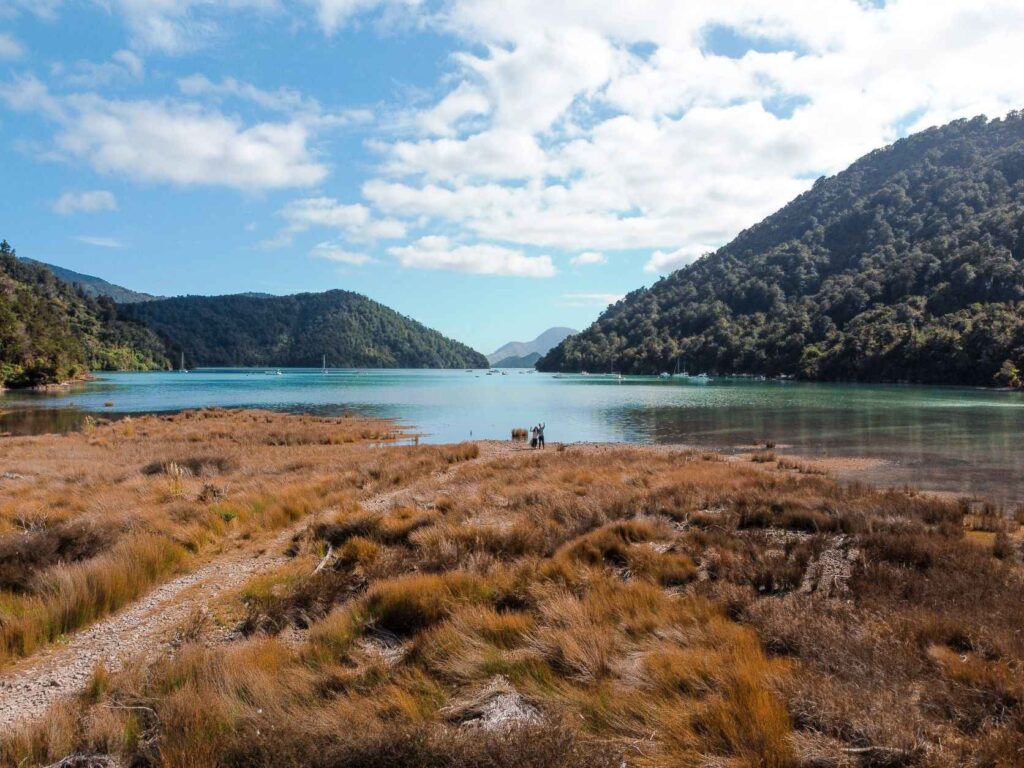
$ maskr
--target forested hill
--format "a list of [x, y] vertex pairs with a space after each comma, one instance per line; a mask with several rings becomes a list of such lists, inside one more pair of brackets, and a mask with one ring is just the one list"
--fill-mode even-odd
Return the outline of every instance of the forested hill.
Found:
[[159, 297], [129, 289], [109, 282], [96, 276], [79, 273], [69, 269], [23, 257], [21, 260], [42, 266], [53, 272], [58, 279], [76, 286], [86, 296], [96, 298], [104, 296], [111, 298], [114, 302], [124, 304], [155, 299]]
[[146, 328], [120, 319], [113, 301], [108, 298], [93, 299], [84, 295], [75, 287], [56, 278], [50, 270], [40, 265], [19, 260], [7, 241], [0, 242], [0, 387], [34, 386], [66, 381], [80, 376], [90, 370], [133, 370], [159, 368], [167, 365], [161, 341]]
[[486, 357], [364, 296], [340, 290], [333, 291], [274, 297], [235, 295], [208, 297], [190, 296], [138, 303], [119, 308], [123, 314], [146, 324], [164, 338], [175, 360], [179, 351], [184, 351], [187, 366], [320, 366], [324, 354], [332, 367], [398, 368], [486, 368]]
[[962, 120], [917, 134], [869, 154], [835, 177], [818, 180], [813, 188], [724, 247], [610, 307], [588, 330], [563, 342], [538, 363], [540, 370], [616, 370], [650, 373], [673, 369], [677, 359], [691, 372], [791, 374], [810, 379], [1019, 385], [1024, 365], [1024, 111], [996, 120]]

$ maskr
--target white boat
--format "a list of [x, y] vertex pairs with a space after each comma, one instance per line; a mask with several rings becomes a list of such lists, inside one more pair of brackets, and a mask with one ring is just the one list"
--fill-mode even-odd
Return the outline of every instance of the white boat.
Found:
[[659, 379], [667, 379], [671, 378], [671, 374], [667, 372], [663, 372], [658, 375]]
[[274, 371], [267, 371], [266, 370], [265, 375], [276, 376], [280, 376], [284, 373], [280, 370], [276, 370]]
[[322, 366], [321, 373], [327, 375], [329, 372], [326, 363], [326, 355], [323, 355], [322, 362]]
[[185, 362], [184, 353], [182, 350], [181, 354], [181, 358], [179, 370], [180, 373], [189, 373], [188, 369], [185, 366]]

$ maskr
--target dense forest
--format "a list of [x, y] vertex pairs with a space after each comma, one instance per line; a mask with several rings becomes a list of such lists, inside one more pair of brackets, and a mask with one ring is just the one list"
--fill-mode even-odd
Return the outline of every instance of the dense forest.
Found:
[[677, 362], [692, 372], [783, 374], [818, 380], [896, 381], [1021, 386], [1024, 367], [1024, 111], [999, 119], [974, 118], [927, 130], [870, 153], [834, 177], [818, 180], [809, 191], [713, 253], [614, 304], [586, 331], [563, 342], [538, 363], [540, 370], [620, 370], [639, 374], [673, 370]]
[[277, 297], [234, 295], [210, 297], [190, 296], [138, 303], [120, 307], [122, 315], [143, 323], [162, 336], [173, 359], [183, 350], [187, 366], [274, 366], [319, 367], [325, 354], [329, 366], [375, 368], [485, 368], [488, 364], [485, 356], [361, 295], [335, 289], [324, 293], [311, 293]]
[[145, 327], [119, 318], [116, 305], [108, 297], [88, 298], [77, 288], [60, 280], [48, 269], [40, 265], [18, 259], [6, 240], [0, 243], [0, 386], [21, 387], [48, 384], [75, 379], [90, 370], [140, 370], [167, 367], [168, 361], [164, 355], [162, 342]]
[[119, 285], [113, 284], [101, 278], [77, 272], [60, 266], [21, 257], [21, 261], [27, 261], [47, 268], [59, 279], [76, 287], [85, 295], [92, 298], [109, 297], [116, 303], [123, 304], [152, 300], [160, 297], [132, 290]]

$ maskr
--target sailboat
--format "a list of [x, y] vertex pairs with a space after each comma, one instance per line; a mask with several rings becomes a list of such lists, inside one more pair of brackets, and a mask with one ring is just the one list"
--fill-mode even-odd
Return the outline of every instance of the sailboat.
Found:
[[322, 362], [322, 371], [321, 369], [322, 374], [327, 375], [329, 372], [326, 363], [326, 355], [323, 355]]
[[182, 350], [181, 354], [179, 372], [182, 373], [190, 373], [185, 366], [185, 360], [184, 353]]
[[614, 368], [614, 359], [612, 359], [609, 365], [609, 371], [608, 376], [615, 378], [620, 381], [624, 378], [621, 373], [615, 373]]

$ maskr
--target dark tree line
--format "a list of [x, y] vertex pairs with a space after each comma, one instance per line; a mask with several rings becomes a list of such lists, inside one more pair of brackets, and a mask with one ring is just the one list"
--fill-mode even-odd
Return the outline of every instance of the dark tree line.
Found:
[[163, 338], [174, 361], [183, 350], [187, 366], [274, 366], [319, 367], [325, 354], [330, 366], [377, 368], [487, 368], [487, 358], [474, 350], [359, 294], [338, 290], [278, 297], [235, 295], [212, 297], [189, 296], [120, 306], [120, 313], [153, 329]]
[[537, 364], [541, 370], [620, 370], [645, 374], [674, 369], [677, 360], [691, 371], [793, 375], [818, 380], [901, 381], [1019, 386], [1024, 365], [1024, 112], [991, 121], [981, 117], [930, 129], [873, 152], [833, 178], [817, 180], [813, 188], [718, 251], [630, 295], [606, 311], [591, 328], [565, 341]]
[[168, 363], [160, 340], [144, 326], [122, 320], [113, 301], [106, 297], [88, 298], [75, 287], [58, 279], [45, 267], [19, 260], [5, 239], [0, 245], [0, 386], [34, 386], [75, 379], [90, 370], [140, 370], [165, 367]]

